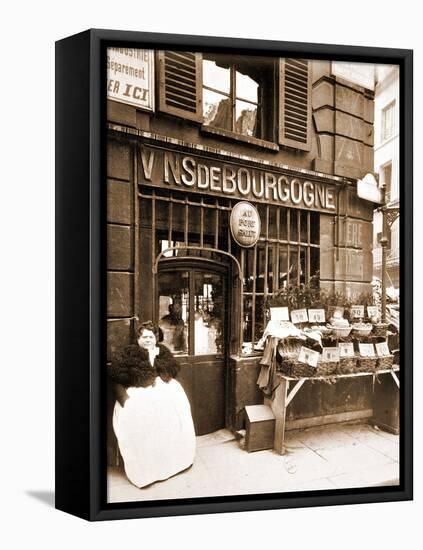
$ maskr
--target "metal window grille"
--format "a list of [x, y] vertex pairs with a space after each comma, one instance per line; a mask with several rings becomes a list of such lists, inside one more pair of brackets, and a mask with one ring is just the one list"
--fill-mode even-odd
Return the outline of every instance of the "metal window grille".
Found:
[[[243, 286], [243, 302], [239, 306], [242, 322], [242, 334], [244, 342], [255, 343], [261, 337], [266, 320], [265, 307], [267, 300], [276, 294], [280, 289], [302, 284], [308, 285], [313, 277], [318, 279], [319, 265], [319, 213], [278, 206], [257, 204], [262, 222], [261, 234], [256, 245], [248, 249], [240, 247], [231, 240], [229, 219], [233, 204], [230, 199], [181, 193], [142, 186], [138, 196], [141, 202], [146, 201], [145, 206], [138, 209], [148, 219], [140, 220], [141, 230], [151, 229], [151, 256], [153, 264], [158, 255], [166, 249], [172, 248], [166, 256], [199, 256], [219, 261], [223, 260], [218, 250], [234, 255], [241, 267]], [[195, 250], [188, 248], [195, 245]], [[209, 251], [215, 249], [216, 253]]]

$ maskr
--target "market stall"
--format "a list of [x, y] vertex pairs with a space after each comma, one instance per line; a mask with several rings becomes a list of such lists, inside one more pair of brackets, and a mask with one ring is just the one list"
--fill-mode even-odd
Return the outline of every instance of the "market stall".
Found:
[[[264, 395], [264, 403], [270, 407], [275, 417], [274, 448], [281, 454], [285, 453], [284, 440], [287, 408], [304, 385], [310, 382], [335, 384], [341, 380], [367, 376], [373, 376], [373, 394], [377, 399], [376, 385], [380, 383], [385, 375], [389, 375], [398, 390], [399, 386], [397, 351], [389, 348], [388, 339], [388, 324], [380, 322], [380, 309], [374, 305], [353, 304], [346, 307], [337, 305], [324, 308], [304, 308], [291, 310], [287, 307], [270, 307], [270, 318], [258, 347], [263, 346], [263, 355], [260, 362], [261, 369], [257, 382]], [[384, 412], [391, 408], [396, 408], [398, 395], [394, 395], [394, 402], [390, 403], [386, 400]], [[397, 431], [397, 427], [379, 419], [382, 427]], [[376, 424], [379, 418], [374, 417]]]

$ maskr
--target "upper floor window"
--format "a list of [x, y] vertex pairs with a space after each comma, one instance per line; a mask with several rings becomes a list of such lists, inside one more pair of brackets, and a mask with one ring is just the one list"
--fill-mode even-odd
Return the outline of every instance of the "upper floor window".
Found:
[[307, 151], [311, 150], [311, 64], [308, 60], [289, 58], [165, 51], [158, 51], [159, 77], [159, 109], [164, 112], [202, 124], [203, 128], [228, 137], [255, 143], [259, 140], [268, 146], [277, 143], [284, 146]]
[[384, 141], [392, 137], [394, 133], [395, 129], [395, 122], [394, 118], [395, 110], [395, 101], [393, 101], [385, 107], [382, 111], [382, 133], [381, 137], [382, 141]]
[[239, 134], [252, 137], [263, 138], [262, 131], [262, 103], [261, 98], [263, 94], [264, 82], [258, 71], [244, 65], [244, 67], [233, 64], [226, 66], [220, 66], [216, 60], [203, 59], [203, 109], [204, 125], [229, 131]]

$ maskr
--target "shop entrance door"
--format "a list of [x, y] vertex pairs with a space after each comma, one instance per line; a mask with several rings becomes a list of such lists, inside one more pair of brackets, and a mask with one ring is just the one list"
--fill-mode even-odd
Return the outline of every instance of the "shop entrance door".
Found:
[[183, 263], [171, 260], [162, 262], [158, 275], [158, 323], [163, 334], [163, 342], [177, 358], [181, 367], [178, 379], [189, 397], [197, 436], [223, 428], [225, 424], [225, 399], [227, 342], [227, 274], [225, 269], [209, 262]]

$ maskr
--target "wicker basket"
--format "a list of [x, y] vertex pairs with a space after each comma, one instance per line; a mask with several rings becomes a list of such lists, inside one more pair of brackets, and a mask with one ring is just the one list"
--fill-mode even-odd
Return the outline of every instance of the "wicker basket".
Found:
[[356, 372], [375, 372], [376, 370], [378, 358], [376, 357], [363, 357], [359, 356], [358, 358], [357, 356], [357, 363]]
[[379, 370], [392, 369], [393, 365], [393, 363], [394, 355], [388, 355], [390, 356], [380, 357], [378, 358], [377, 363], [376, 369]]
[[327, 362], [323, 361], [318, 361], [317, 366], [317, 367], [313, 369], [314, 373], [313, 371], [314, 376], [325, 376], [334, 374], [337, 372], [339, 363], [336, 361]]
[[316, 368], [314, 368], [305, 363], [301, 363], [296, 360], [297, 361], [290, 361], [291, 365], [291, 370], [290, 368], [291, 374], [289, 374], [293, 377], [300, 378], [307, 377], [311, 377], [315, 374]]
[[373, 329], [373, 333], [375, 336], [379, 336], [386, 337], [387, 335], [387, 333], [388, 323], [378, 323], [374, 325]]
[[340, 374], [350, 374], [358, 371], [356, 367], [357, 363], [357, 358], [355, 357], [344, 357], [342, 358], [341, 358], [338, 364], [338, 368], [337, 372]]
[[364, 337], [368, 336], [372, 332], [373, 326], [372, 324], [368, 324], [366, 325], [362, 325], [361, 328], [358, 328], [357, 325], [352, 325], [352, 329], [354, 336]]
[[342, 338], [347, 337], [349, 336], [352, 329], [352, 327], [351, 326], [345, 327], [335, 327], [331, 326], [333, 336], [336, 338]]

